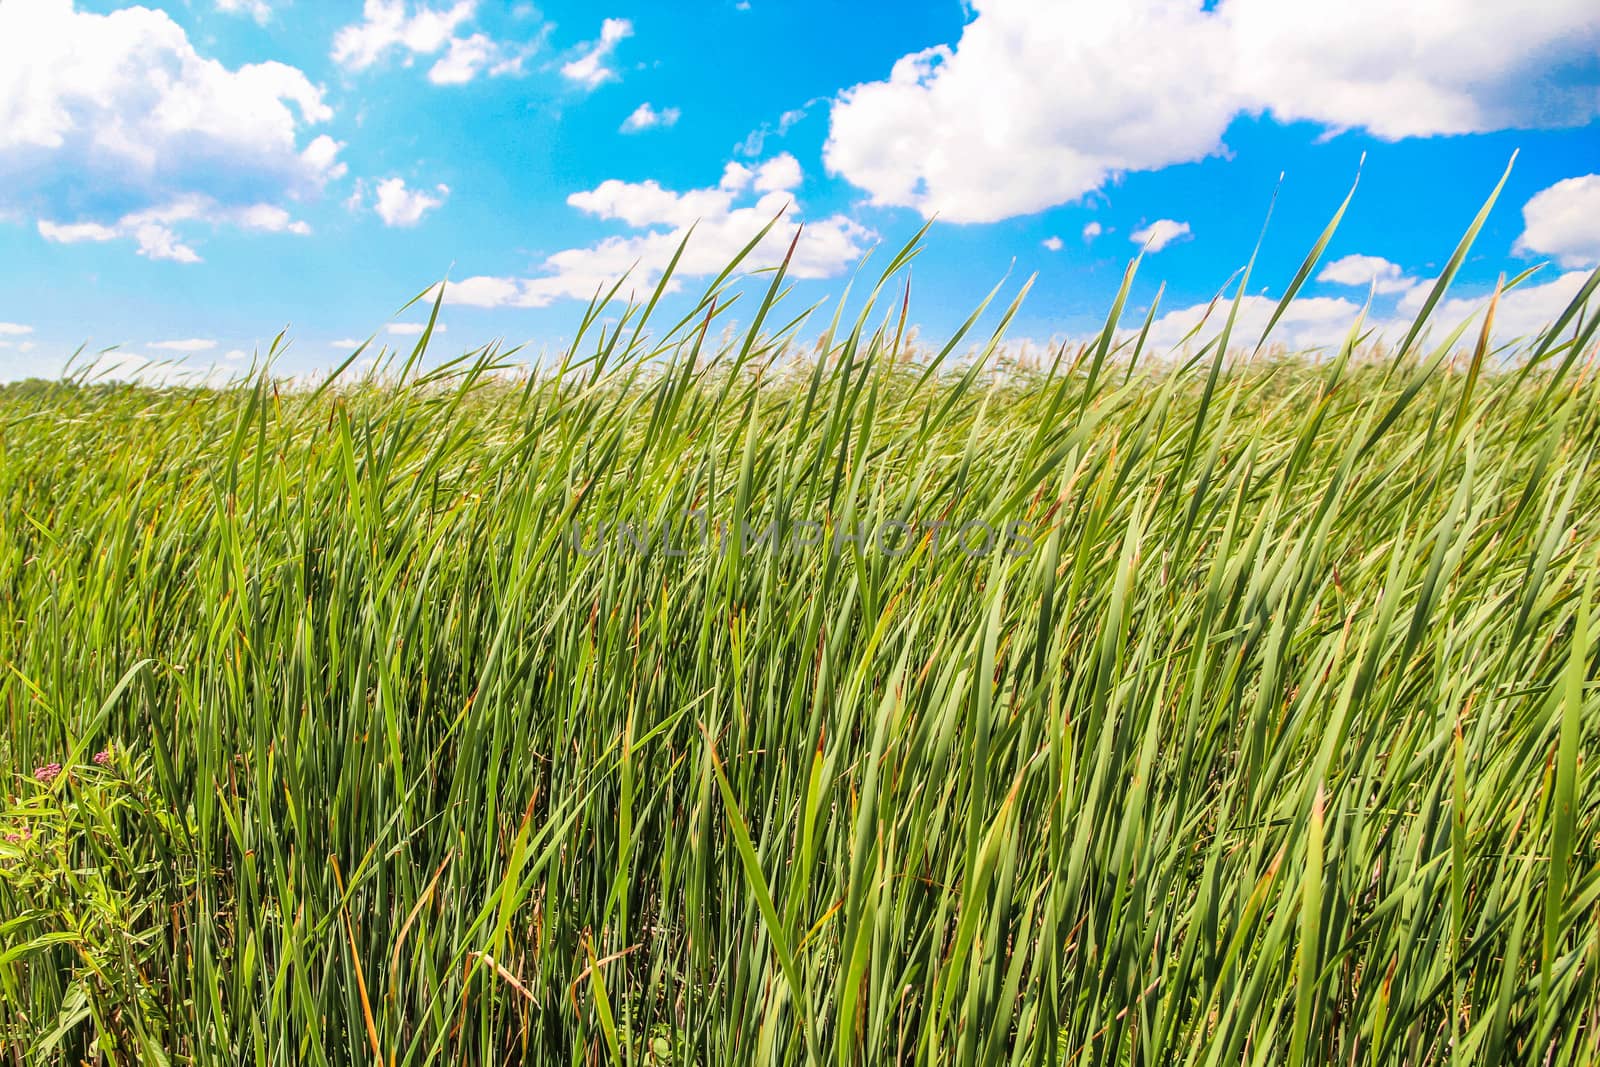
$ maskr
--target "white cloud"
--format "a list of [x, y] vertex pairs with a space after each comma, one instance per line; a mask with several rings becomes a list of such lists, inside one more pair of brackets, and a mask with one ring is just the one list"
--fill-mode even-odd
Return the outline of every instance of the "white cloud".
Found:
[[730, 161], [725, 165], [723, 174], [717, 188], [720, 192], [732, 194], [748, 187], [754, 178], [755, 172], [752, 168], [736, 161]]
[[1052, 235], [1046, 238], [1041, 242], [1044, 248], [1052, 252], [1058, 252], [1064, 247], [1064, 243], [1060, 237]]
[[622, 18], [607, 18], [603, 21], [599, 40], [593, 43], [584, 54], [560, 67], [563, 76], [591, 90], [618, 76], [607, 66], [607, 62], [619, 43], [633, 34], [633, 26], [630, 20]]
[[231, 349], [224, 353], [223, 359], [234, 362], [240, 362], [250, 358], [248, 353], [241, 349]]
[[498, 307], [516, 304], [521, 294], [521, 286], [516, 279], [487, 276], [478, 276], [447, 284], [446, 303], [476, 307]]
[[939, 46], [898, 59], [886, 81], [861, 84], [842, 92], [834, 103], [824, 156], [828, 169], [868, 191], [874, 204], [905, 206], [955, 222], [991, 221], [1032, 212], [1080, 197], [1120, 171], [1145, 169], [1202, 158], [1218, 150], [1221, 134], [1240, 107], [1231, 89], [1226, 31], [1197, 5], [1146, 0], [1109, 4], [1080, 0], [974, 0], [975, 15], [955, 48]]
[[432, 83], [444, 85], [464, 84], [471, 81], [483, 70], [499, 62], [499, 50], [494, 41], [485, 34], [478, 33], [462, 38], [453, 38], [445, 55], [431, 67], [428, 76]]
[[754, 188], [759, 192], [770, 192], [792, 190], [798, 187], [803, 181], [802, 168], [794, 156], [788, 153], [783, 153], [768, 160], [756, 169], [753, 182]]
[[145, 346], [151, 349], [184, 353], [193, 353], [213, 350], [217, 345], [217, 341], [210, 339], [185, 339], [156, 342], [152, 342]]
[[[1342, 343], [1362, 306], [1345, 298], [1311, 297], [1292, 300], [1268, 341], [1296, 349], [1333, 346]], [[1196, 336], [1195, 348], [1220, 333], [1231, 307], [1230, 301], [1218, 301], [1214, 308], [1208, 303], [1174, 310], [1160, 316], [1152, 323], [1147, 343], [1157, 351], [1170, 350], [1212, 309], [1206, 325]], [[1253, 347], [1276, 307], [1278, 299], [1263, 295], [1246, 295], [1240, 302], [1238, 315], [1230, 339], [1230, 347]]]
[[[1566, 272], [1541, 285], [1524, 285], [1500, 297], [1492, 334], [1498, 343], [1533, 336], [1552, 322], [1566, 307], [1587, 280], [1587, 271]], [[1335, 348], [1343, 343], [1361, 310], [1361, 303], [1346, 298], [1302, 297], [1291, 302], [1267, 342], [1294, 350]], [[1147, 344], [1157, 353], [1171, 350], [1210, 311], [1210, 316], [1189, 347], [1195, 349], [1220, 334], [1232, 304], [1228, 298], [1216, 302], [1193, 305], [1161, 314], [1152, 324]], [[1269, 295], [1247, 295], [1241, 300], [1229, 347], [1245, 349], [1253, 347], [1277, 305], [1277, 298]], [[1390, 318], [1368, 318], [1362, 326], [1377, 338], [1396, 345], [1404, 336], [1433, 281], [1416, 282]], [[1438, 340], [1463, 321], [1478, 317], [1489, 302], [1490, 293], [1442, 300], [1429, 317], [1430, 331]], [[1123, 336], [1134, 336], [1137, 332], [1129, 329]]]
[[330, 342], [331, 347], [342, 349], [355, 349], [360, 347], [367, 342], [359, 339], [342, 339]]
[[299, 69], [274, 61], [231, 68], [197, 53], [182, 28], [163, 12], [133, 6], [102, 15], [77, 11], [70, 0], [6, 0], [0, 4], [0, 212], [37, 220], [61, 240], [107, 240], [117, 236], [136, 238], [145, 255], [184, 260], [199, 257], [170, 226], [177, 219], [151, 219], [175, 202], [204, 201], [212, 205], [208, 221], [240, 225], [238, 212], [259, 205], [316, 197], [328, 181], [343, 175], [338, 142], [324, 135], [301, 144], [303, 130], [333, 117], [319, 89]]
[[137, 242], [139, 254], [154, 260], [168, 260], [183, 263], [196, 263], [202, 260], [192, 247], [181, 242], [175, 232], [161, 223], [146, 220], [142, 212], [123, 217], [114, 227], [92, 223], [58, 224], [48, 220], [38, 220], [38, 232], [47, 240], [58, 243], [105, 242], [121, 238], [130, 238]]
[[348, 166], [336, 160], [337, 155], [345, 143], [334, 140], [331, 136], [324, 134], [311, 139], [300, 156], [301, 162], [325, 180], [342, 178], [348, 171]]
[[0, 322], [0, 336], [21, 336], [30, 334], [34, 332], [33, 326], [7, 322]]
[[[717, 275], [764, 225], [783, 216], [741, 266], [747, 270], [776, 266], [787, 252], [802, 211], [786, 187], [799, 185], [804, 175], [791, 157], [780, 156], [754, 168], [729, 162], [718, 185], [679, 193], [664, 188], [655, 181], [633, 183], [611, 180], [568, 197], [569, 205], [602, 219], [617, 221], [638, 232], [609, 237], [593, 246], [563, 250], [545, 258], [541, 274], [526, 278], [475, 276], [447, 285], [445, 303], [484, 307], [512, 306], [543, 307], [562, 299], [586, 300], [631, 271], [632, 292], [647, 291], [657, 283], [691, 225], [695, 231], [678, 265], [672, 288], [681, 280]], [[859, 259], [875, 234], [842, 214], [806, 222], [789, 268], [793, 277], [822, 278], [834, 276]]]
[[243, 228], [264, 232], [287, 232], [305, 236], [311, 232], [310, 225], [301, 220], [296, 220], [283, 208], [269, 204], [259, 204], [243, 209], [239, 214], [239, 223]]
[[735, 199], [753, 188], [757, 193], [778, 193], [797, 187], [804, 180], [800, 164], [792, 155], [784, 153], [752, 169], [736, 162], [728, 163], [718, 187], [693, 190], [681, 194], [665, 189], [653, 180], [635, 183], [609, 179], [593, 190], [574, 193], [568, 197], [569, 205], [604, 219], [620, 220], [635, 228], [664, 225], [682, 228], [697, 221], [728, 214]]
[[1417, 280], [1406, 275], [1400, 266], [1382, 257], [1358, 254], [1350, 254], [1328, 263], [1317, 277], [1318, 281], [1353, 287], [1373, 287], [1378, 294], [1389, 294], [1405, 292], [1416, 286]]
[[461, 0], [447, 9], [436, 9], [420, 3], [414, 13], [408, 14], [408, 0], [364, 0], [363, 21], [345, 26], [335, 35], [331, 57], [339, 66], [356, 71], [367, 69], [393, 51], [407, 52], [413, 55], [431, 55], [442, 51], [453, 39], [459, 26], [474, 17], [476, 0]]
[[48, 240], [60, 243], [99, 242], [111, 241], [125, 234], [116, 227], [89, 222], [83, 223], [60, 224], [47, 220], [39, 220], [38, 229], [41, 235]]
[[1131, 241], [1145, 247], [1152, 253], [1159, 252], [1173, 242], [1191, 235], [1190, 223], [1164, 218], [1156, 220], [1145, 227], [1134, 231], [1130, 236]]
[[569, 205], [598, 218], [621, 221], [634, 228], [662, 225], [683, 228], [701, 219], [725, 215], [731, 210], [734, 199], [754, 181], [755, 172], [737, 163], [729, 163], [725, 169], [722, 181], [717, 187], [692, 190], [682, 194], [666, 189], [653, 180], [634, 183], [610, 178], [594, 189], [571, 194], [566, 200]]
[[215, 5], [218, 11], [239, 14], [247, 14], [259, 24], [264, 25], [270, 20], [272, 12], [270, 4], [263, 0], [217, 0]]
[[1224, 152], [1223, 133], [1236, 116], [1266, 111], [1282, 121], [1307, 120], [1335, 130], [1357, 126], [1385, 139], [1519, 127], [1581, 124], [1600, 112], [1593, 59], [1600, 44], [1600, 23], [1591, 0], [1551, 0], [1529, 8], [1483, 0], [1446, 0], [1395, 7], [1381, 0], [1329, 0], [1292, 4], [1274, 0], [1223, 0], [1209, 11], [1197, 0], [1135, 0], [1112, 5], [1086, 0], [972, 0], [973, 16], [955, 47], [939, 46], [899, 58], [886, 79], [846, 88], [834, 101], [824, 158], [829, 169], [867, 191], [875, 204], [905, 206], [956, 222], [995, 221], [1077, 199], [1124, 172], [1156, 169]]
[[1534, 195], [1523, 208], [1524, 230], [1515, 244], [1514, 252], [1554, 255], [1563, 268], [1579, 268], [1600, 263], [1600, 174], [1590, 174], [1560, 181]]
[[197, 223], [213, 226], [230, 226], [254, 232], [310, 234], [309, 224], [293, 218], [287, 210], [276, 205], [263, 203], [229, 208], [206, 196], [188, 195], [158, 206], [125, 215], [108, 225], [90, 221], [64, 223], [41, 218], [36, 225], [41, 236], [56, 243], [105, 242], [127, 238], [136, 242], [139, 254], [151, 259], [190, 263], [201, 262], [199, 254], [181, 239], [174, 226]]
[[1416, 279], [1410, 287], [1404, 291], [1395, 306], [1396, 315], [1413, 316], [1421, 309], [1433, 287], [1437, 281], [1437, 277], [1421, 279]]
[[1545, 0], [1533, 5], [1509, 5], [1490, 0], [1435, 0], [1427, 4], [1392, 4], [1382, 0], [1323, 0], [1314, 4], [1285, 4], [1278, 0], [1224, 0], [1217, 15], [1229, 24], [1239, 87], [1254, 109], [1269, 110], [1281, 121], [1309, 120], [1334, 129], [1362, 128], [1384, 140], [1518, 128], [1582, 124], [1600, 112], [1593, 59], [1600, 48], [1600, 13], [1591, 0]]
[[469, 83], [480, 73], [486, 71], [490, 77], [519, 76], [524, 73], [524, 62], [538, 47], [534, 43], [519, 49], [510, 49], [480, 32], [465, 38], [453, 38], [447, 54], [432, 66], [428, 76], [432, 83], [442, 85], [455, 85]]
[[[1492, 335], [1497, 343], [1533, 336], [1554, 321], [1581, 289], [1588, 276], [1586, 269], [1567, 271], [1537, 284], [1531, 280], [1502, 295], [1497, 306]], [[1481, 291], [1473, 295], [1446, 297], [1429, 314], [1429, 331], [1440, 340], [1459, 325], [1477, 318], [1489, 303], [1493, 292]], [[1396, 344], [1407, 331], [1436, 282], [1437, 278], [1416, 279], [1397, 301], [1392, 317], [1378, 324], [1379, 333]], [[1474, 335], [1470, 325], [1463, 344], [1470, 344]]]
[[419, 2], [413, 6], [406, 0], [364, 0], [362, 21], [342, 27], [335, 36], [330, 58], [347, 71], [366, 70], [392, 54], [402, 54], [405, 65], [410, 66], [416, 57], [443, 54], [429, 69], [428, 79], [439, 86], [467, 84], [484, 72], [493, 77], [524, 74], [524, 62], [539, 46], [538, 39], [516, 48], [480, 32], [463, 35], [459, 32], [476, 14], [477, 0], [461, 0], [444, 9]]
[[[420, 336], [426, 328], [426, 323], [405, 323], [391, 323], [386, 328], [387, 333], [393, 336]], [[434, 326], [434, 334], [446, 332], [447, 328], [445, 324], [439, 323]], [[352, 347], [359, 346], [360, 342], [356, 342]]]
[[398, 177], [392, 177], [379, 182], [376, 188], [376, 211], [386, 225], [392, 227], [406, 227], [416, 225], [427, 212], [442, 205], [449, 192], [448, 186], [441, 184], [436, 187], [437, 197], [421, 190], [407, 189], [404, 180]]
[[121, 381], [159, 387], [217, 388], [225, 385], [235, 377], [236, 370], [215, 363], [204, 365], [191, 365], [180, 359], [163, 358], [154, 359], [139, 353], [121, 350], [112, 350], [100, 354], [87, 368], [87, 376], [92, 381]]
[[[1530, 337], [1554, 321], [1577, 294], [1587, 280], [1588, 271], [1572, 270], [1539, 284], [1526, 282], [1500, 297], [1491, 333], [1501, 343], [1519, 337]], [[1487, 307], [1491, 293], [1443, 299], [1431, 313], [1429, 321], [1434, 332], [1453, 330], [1462, 321], [1475, 317]], [[1412, 316], [1418, 310], [1433, 281], [1419, 283], [1401, 302], [1400, 311]], [[1409, 323], [1399, 322], [1392, 328], [1396, 330]]]
[[622, 133], [633, 133], [659, 127], [670, 127], [676, 124], [681, 114], [680, 109], [675, 107], [668, 107], [657, 110], [648, 102], [643, 102], [625, 120], [620, 128]]
[[1105, 232], [1101, 223], [1097, 221], [1091, 221], [1083, 226], [1082, 235], [1085, 242], [1091, 242], [1096, 238]]

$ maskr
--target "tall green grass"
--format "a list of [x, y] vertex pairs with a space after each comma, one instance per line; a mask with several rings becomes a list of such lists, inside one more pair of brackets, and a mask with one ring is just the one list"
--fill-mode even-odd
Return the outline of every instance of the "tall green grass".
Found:
[[[379, 379], [288, 391], [267, 372], [212, 392], [76, 382], [0, 389], [0, 645], [7, 842], [0, 843], [0, 1041], [10, 1062], [801, 1064], [1593, 1063], [1600, 1059], [1600, 696], [1595, 687], [1599, 416], [1588, 288], [1552, 329], [1507, 348], [1490, 332], [1422, 322], [1385, 360], [1362, 359], [1363, 328], [1323, 359], [1263, 355], [1224, 302], [1180, 359], [1156, 360], [1116, 328], [1035, 368], [996, 373], [1000, 342], [963, 328], [942, 353], [910, 353], [899, 281], [906, 249], [856, 318], [835, 317], [813, 357], [788, 343], [823, 324], [790, 307], [781, 271], [753, 301], [731, 303], [730, 272], [682, 322], [661, 321], [658, 305], [595, 302], [561, 367], [509, 381], [494, 349], [424, 372], [426, 337]], [[781, 517], [825, 523], [824, 544], [655, 552], [594, 532], [601, 521], [676, 522], [696, 510], [713, 532]], [[950, 529], [1027, 523], [1028, 551], [952, 551]], [[923, 525], [911, 552], [834, 538], [895, 520]], [[748, 328], [715, 341], [735, 312]]]

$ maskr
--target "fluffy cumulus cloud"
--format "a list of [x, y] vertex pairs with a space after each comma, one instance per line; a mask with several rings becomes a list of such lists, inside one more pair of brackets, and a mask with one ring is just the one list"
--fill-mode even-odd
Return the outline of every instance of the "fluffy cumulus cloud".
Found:
[[271, 19], [272, 11], [270, 4], [263, 0], [216, 0], [216, 6], [217, 10], [229, 13], [250, 15], [258, 24], [264, 25]]
[[1084, 242], [1091, 242], [1096, 238], [1102, 235], [1106, 231], [1099, 221], [1090, 221], [1083, 226], [1082, 235]]
[[1083, 195], [1116, 173], [1202, 158], [1218, 149], [1222, 132], [1239, 107], [1229, 81], [1226, 33], [1216, 18], [1193, 5], [1144, 0], [1109, 5], [1085, 0], [979, 0], [956, 48], [939, 46], [898, 59], [886, 80], [847, 88], [834, 103], [824, 157], [829, 169], [868, 191], [876, 204], [907, 206], [957, 222], [980, 222], [1027, 214]]
[[[1528, 282], [1500, 296], [1493, 328], [1494, 340], [1502, 344], [1536, 335], [1558, 317], [1587, 281], [1587, 271], [1574, 269], [1537, 284]], [[1362, 304], [1349, 298], [1302, 297], [1291, 302], [1269, 338], [1269, 344], [1284, 346], [1292, 350], [1331, 349], [1342, 344], [1359, 316]], [[1231, 306], [1227, 299], [1214, 304], [1199, 304], [1164, 313], [1153, 323], [1149, 341], [1156, 353], [1173, 349], [1209, 311], [1209, 318], [1188, 347], [1193, 349], [1219, 334]], [[1409, 285], [1388, 315], [1370, 315], [1363, 321], [1363, 331], [1370, 331], [1375, 341], [1396, 345], [1404, 338], [1435, 281], [1431, 279], [1407, 279]], [[1481, 291], [1471, 295], [1447, 296], [1430, 313], [1428, 332], [1437, 343], [1463, 322], [1470, 324], [1463, 345], [1473, 342], [1472, 324], [1488, 306], [1493, 292]], [[1271, 295], [1244, 296], [1232, 336], [1234, 348], [1253, 348], [1278, 302]], [[1366, 288], [1373, 283], [1369, 265], [1358, 272], [1348, 265], [1348, 276], [1361, 279], [1348, 283]], [[1385, 262], [1377, 257], [1349, 257]]]
[[193, 363], [182, 357], [154, 357], [126, 350], [111, 350], [102, 353], [80, 371], [91, 381], [117, 381], [136, 382], [147, 385], [186, 388], [219, 388], [227, 384], [241, 372], [237, 362], [227, 365], [216, 363]]
[[[1332, 347], [1341, 343], [1360, 314], [1361, 305], [1345, 298], [1311, 297], [1293, 300], [1274, 328], [1269, 342], [1297, 350]], [[1215, 306], [1207, 302], [1163, 313], [1152, 323], [1147, 343], [1157, 352], [1173, 349], [1204, 318], [1205, 324], [1191, 344], [1194, 348], [1220, 333], [1231, 307], [1229, 301], [1218, 301]], [[1265, 329], [1278, 302], [1276, 298], [1264, 295], [1247, 295], [1240, 301], [1239, 312], [1231, 336], [1231, 347], [1253, 347]]]
[[765, 193], [796, 189], [801, 183], [803, 178], [802, 168], [794, 156], [788, 153], [783, 153], [765, 162], [756, 168], [751, 183], [756, 191]]
[[587, 89], [593, 89], [618, 76], [608, 64], [612, 55], [619, 43], [633, 34], [633, 22], [624, 18], [607, 18], [603, 21], [599, 39], [586, 47], [581, 54], [561, 67], [562, 76]]
[[1158, 219], [1144, 227], [1133, 232], [1130, 236], [1131, 241], [1143, 247], [1152, 253], [1160, 251], [1174, 242], [1191, 237], [1191, 228], [1189, 223], [1170, 219]]
[[449, 194], [449, 187], [440, 183], [432, 193], [419, 189], [409, 189], [402, 178], [392, 177], [381, 181], [376, 185], [375, 210], [386, 226], [394, 227], [407, 227], [417, 225], [426, 213], [442, 205]]
[[[1535, 335], [1561, 314], [1583, 285], [1588, 272], [1571, 270], [1540, 284], [1525, 284], [1501, 296], [1496, 312], [1493, 335], [1499, 344]], [[1302, 297], [1292, 301], [1270, 335], [1269, 343], [1294, 350], [1333, 349], [1342, 344], [1360, 314], [1361, 304], [1349, 298]], [[1172, 350], [1209, 311], [1209, 318], [1188, 347], [1193, 349], [1216, 336], [1223, 326], [1231, 304], [1225, 299], [1215, 304], [1199, 304], [1164, 313], [1153, 322], [1148, 343], [1156, 353]], [[1413, 281], [1391, 316], [1369, 316], [1362, 325], [1380, 342], [1398, 344], [1405, 336], [1433, 281]], [[1489, 304], [1490, 292], [1446, 298], [1429, 315], [1429, 334], [1439, 341], [1463, 321], [1475, 320]], [[1269, 295], [1248, 295], [1242, 300], [1230, 347], [1253, 348], [1276, 307], [1278, 299]], [[1358, 284], [1371, 285], [1371, 276]]]
[[217, 341], [210, 339], [188, 339], [153, 342], [146, 346], [151, 349], [181, 353], [197, 353], [211, 350], [217, 347]]
[[428, 76], [432, 83], [442, 85], [457, 85], [469, 83], [485, 71], [491, 76], [521, 73], [523, 58], [505, 55], [501, 45], [484, 33], [475, 33], [469, 36], [453, 38], [444, 56], [431, 67]]
[[1318, 281], [1339, 285], [1374, 289], [1379, 295], [1405, 292], [1417, 286], [1417, 280], [1407, 276], [1399, 265], [1382, 257], [1359, 254], [1350, 254], [1328, 263], [1317, 276]]
[[1594, 60], [1600, 48], [1600, 9], [1590, 0], [1546, 0], [1530, 5], [1503, 4], [1493, 0], [1438, 0], [1425, 4], [1395, 4], [1382, 0], [1325, 0], [1290, 5], [1277, 0], [1223, 0], [1217, 16], [1228, 24], [1239, 88], [1253, 110], [1266, 110], [1282, 121], [1308, 120], [1334, 129], [1362, 128], [1383, 139], [1469, 133], [1509, 128], [1578, 125], [1600, 113], [1600, 85]]
[[37, 228], [41, 236], [54, 243], [104, 242], [125, 239], [134, 242], [138, 253], [146, 258], [184, 263], [198, 263], [203, 258], [180, 237], [178, 228], [187, 224], [232, 227], [252, 232], [306, 234], [311, 232], [308, 223], [293, 218], [289, 210], [267, 202], [232, 208], [206, 196], [191, 194], [148, 209], [129, 213], [107, 224], [92, 222], [65, 223], [47, 219], [38, 219]]
[[[32, 351], [36, 346], [35, 342], [28, 340], [18, 340], [33, 333], [33, 327], [28, 325], [0, 321], [0, 350], [14, 351], [20, 354], [26, 354]], [[0, 364], [0, 380], [8, 380], [8, 369]]]
[[1520, 253], [1554, 256], [1564, 268], [1586, 267], [1600, 263], [1600, 174], [1591, 174], [1560, 181], [1534, 195], [1523, 208], [1524, 230], [1516, 243], [1515, 250]]
[[1059, 236], [1052, 235], [1044, 239], [1041, 243], [1044, 248], [1052, 252], [1060, 252], [1065, 244]]
[[334, 37], [332, 60], [347, 71], [362, 71], [396, 55], [409, 67], [418, 57], [440, 56], [430, 67], [427, 78], [436, 85], [467, 84], [482, 74], [494, 77], [523, 74], [525, 61], [538, 48], [538, 40], [517, 47], [495, 40], [485, 33], [464, 33], [462, 29], [476, 17], [477, 0], [461, 0], [446, 8], [435, 8], [423, 3], [412, 4], [405, 0], [365, 0], [362, 21], [342, 27]]
[[634, 133], [660, 127], [670, 127], [676, 124], [680, 116], [680, 109], [675, 107], [667, 107], [657, 110], [648, 102], [643, 102], [625, 120], [620, 128], [622, 133]]
[[[653, 181], [635, 183], [610, 180], [593, 189], [572, 194], [567, 203], [587, 214], [623, 224], [631, 232], [606, 238], [597, 244], [555, 252], [543, 261], [541, 272], [531, 277], [473, 276], [447, 286], [446, 303], [483, 307], [511, 306], [542, 307], [563, 299], [586, 300], [627, 274], [636, 294], [655, 286], [691, 227], [694, 231], [678, 265], [672, 287], [680, 280], [717, 275], [767, 223], [780, 219], [762, 243], [741, 263], [742, 270], [770, 267], [781, 262], [795, 235], [802, 211], [793, 194], [804, 178], [799, 163], [786, 153], [752, 167], [735, 162], [727, 164], [718, 185], [675, 193]], [[858, 260], [875, 234], [845, 216], [835, 215], [806, 222], [789, 268], [799, 278], [832, 277]]]
[[339, 142], [308, 130], [333, 116], [320, 89], [298, 69], [275, 61], [231, 68], [198, 54], [179, 25], [162, 12], [136, 6], [101, 15], [78, 11], [71, 0], [7, 0], [0, 4], [0, 213], [35, 219], [42, 234], [60, 241], [131, 239], [145, 255], [187, 262], [200, 258], [174, 228], [179, 224], [228, 225], [257, 230], [298, 231], [283, 203], [317, 196], [329, 180], [343, 176]]
[[366, 0], [363, 7], [363, 21], [345, 26], [334, 37], [332, 59], [347, 69], [359, 71], [373, 66], [386, 56], [396, 52], [409, 56], [437, 54], [451, 42], [460, 26], [472, 18], [475, 12], [475, 0], [463, 0], [442, 11], [420, 4], [413, 11], [406, 0]]
[[1079, 198], [1122, 172], [1157, 169], [1223, 152], [1223, 133], [1235, 116], [1267, 112], [1279, 120], [1308, 120], [1333, 130], [1358, 127], [1385, 139], [1519, 127], [1577, 125], [1600, 113], [1600, 79], [1594, 59], [1600, 44], [1600, 15], [1591, 0], [1551, 0], [1531, 8], [1474, 0], [1393, 6], [1380, 0], [1321, 0], [1299, 5], [1270, 0], [1223, 0], [1208, 10], [1200, 0], [1132, 0], [1114, 5], [1085, 0], [972, 0], [973, 17], [957, 43], [910, 54], [895, 62], [886, 79], [846, 88], [833, 103], [825, 159], [828, 168], [868, 192], [874, 203], [909, 207], [956, 222], [982, 222], [1026, 214]]
[[[1574, 270], [1558, 274], [1546, 281], [1535, 283], [1538, 276], [1501, 295], [1496, 309], [1492, 335], [1500, 343], [1537, 335], [1563, 312], [1587, 280], [1589, 271]], [[1488, 306], [1492, 293], [1481, 293], [1476, 295], [1448, 297], [1440, 302], [1429, 316], [1430, 327], [1437, 333], [1451, 330], [1464, 321], [1476, 319]], [[1432, 280], [1419, 283], [1401, 299], [1397, 309], [1402, 316], [1385, 331], [1396, 335], [1392, 340], [1398, 340], [1398, 332], [1418, 310], [1433, 284]]]

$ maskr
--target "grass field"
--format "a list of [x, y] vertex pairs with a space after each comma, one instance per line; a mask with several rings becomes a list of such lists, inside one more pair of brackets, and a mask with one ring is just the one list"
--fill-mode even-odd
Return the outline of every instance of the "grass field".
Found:
[[41, 382], [0, 389], [0, 636], [5, 841], [0, 844], [0, 1040], [9, 1062], [398, 1063], [1600, 1063], [1600, 694], [1596, 687], [1600, 410], [1593, 311], [1576, 304], [1541, 337], [1514, 339], [1425, 318], [1374, 358], [1362, 330], [1321, 358], [1258, 352], [1221, 304], [1182, 358], [1146, 353], [1120, 331], [1003, 372], [989, 336], [959, 335], [943, 358], [902, 344], [901, 254], [871, 308], [827, 327], [820, 354], [780, 350], [802, 328], [777, 276], [753, 300], [664, 322], [652, 305], [592, 310], [563, 367], [511, 381], [492, 350], [428, 373], [402, 352], [383, 378], [288, 390], [264, 375], [225, 391]]

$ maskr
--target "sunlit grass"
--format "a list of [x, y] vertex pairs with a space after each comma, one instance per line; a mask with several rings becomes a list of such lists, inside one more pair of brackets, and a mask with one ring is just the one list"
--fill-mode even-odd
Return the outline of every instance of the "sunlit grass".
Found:
[[[963, 330], [942, 354], [905, 352], [900, 255], [860, 318], [833, 321], [816, 360], [780, 351], [802, 328], [775, 275], [744, 330], [719, 346], [728, 277], [676, 325], [648, 306], [592, 308], [563, 366], [508, 381], [493, 350], [423, 374], [426, 337], [379, 380], [280, 390], [267, 374], [220, 392], [69, 383], [0, 389], [0, 690], [7, 797], [0, 854], [0, 1045], [11, 1062], [399, 1063], [1594, 1063], [1600, 1056], [1600, 806], [1594, 786], [1600, 703], [1594, 682], [1600, 420], [1587, 289], [1550, 331], [1504, 350], [1490, 333], [1420, 320], [1389, 359], [1362, 360], [1363, 328], [1322, 358], [1257, 355], [1222, 301], [1185, 361], [1139, 358], [1137, 322], [1029, 370], [991, 373], [1004, 350]], [[715, 536], [674, 556], [597, 534], [599, 522], [680, 523], [693, 511]], [[820, 522], [823, 543], [725, 549], [740, 519]], [[933, 539], [967, 523], [1025, 527], [1027, 546], [978, 554]], [[913, 530], [905, 553], [837, 537], [894, 522]]]

